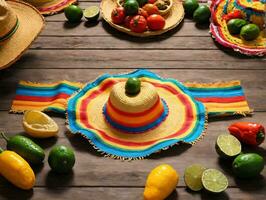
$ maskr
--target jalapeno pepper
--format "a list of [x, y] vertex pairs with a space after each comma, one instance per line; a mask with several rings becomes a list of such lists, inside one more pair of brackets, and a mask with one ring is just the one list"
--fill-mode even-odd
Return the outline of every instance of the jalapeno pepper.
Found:
[[223, 19], [227, 21], [230, 21], [228, 20], [238, 18], [242, 19], [243, 18], [242, 14], [240, 10], [235, 10], [223, 16]]
[[228, 127], [229, 132], [236, 137], [242, 142], [246, 144], [257, 146], [259, 145], [264, 141], [265, 137], [265, 130], [263, 126], [261, 124], [249, 122], [237, 122]]

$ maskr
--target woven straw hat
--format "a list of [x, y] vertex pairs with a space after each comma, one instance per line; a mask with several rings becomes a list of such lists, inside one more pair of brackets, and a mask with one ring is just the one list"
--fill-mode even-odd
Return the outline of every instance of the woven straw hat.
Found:
[[41, 14], [46, 15], [51, 15], [61, 11], [65, 8], [72, 4], [76, 2], [78, 0], [23, 0], [31, 4], [37, 8], [39, 10]]
[[[187, 89], [187, 88], [177, 81], [172, 79], [164, 79], [149, 71], [145, 70], [137, 70], [129, 74], [113, 75], [104, 75], [100, 77], [93, 82], [88, 84], [69, 99], [67, 107], [67, 115], [68, 127], [73, 134], [80, 134], [92, 143], [95, 148], [102, 152], [113, 157], [128, 159], [135, 159], [142, 158], [181, 142], [193, 144], [201, 138], [204, 134], [206, 126], [206, 110], [202, 103], [195, 100]], [[125, 82], [130, 77], [138, 77], [141, 81], [141, 92], [134, 96], [128, 96], [125, 91]]]
[[20, 58], [20, 57], [31, 44], [38, 35], [42, 29], [44, 25], [44, 19], [36, 9], [27, 3], [15, 1], [10, 1], [0, 0], [0, 61], [0, 69], [6, 68], [12, 64]]

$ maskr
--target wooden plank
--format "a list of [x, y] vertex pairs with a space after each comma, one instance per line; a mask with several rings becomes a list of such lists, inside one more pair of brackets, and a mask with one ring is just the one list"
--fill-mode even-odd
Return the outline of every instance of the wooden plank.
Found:
[[[100, 20], [98, 23], [88, 24], [90, 23], [70, 24], [68, 22], [56, 21], [51, 21], [47, 22], [45, 28], [40, 35], [45, 36], [81, 36], [95, 35], [98, 36], [113, 36], [118, 37], [127, 36], [128, 38], [133, 37], [120, 32], [115, 29], [111, 27], [105, 22]], [[195, 23], [185, 22], [186, 23], [181, 23], [178, 27], [166, 33], [161, 36], [157, 36], [154, 38], [166, 38], [174, 36], [186, 36], [209, 37], [210, 35], [208, 31], [208, 27], [205, 28], [207, 29], [200, 29], [195, 26]]]
[[[78, 51], [70, 50], [28, 50], [17, 63], [13, 64], [13, 68], [37, 69], [46, 68], [73, 68], [77, 69], [90, 68], [98, 69], [117, 68], [125, 69], [138, 68], [148, 68], [153, 69], [160, 68], [169, 69], [167, 68], [182, 69], [248, 69], [250, 70], [265, 69], [265, 60], [261, 58], [253, 59], [248, 59], [234, 53], [230, 56], [230, 52], [225, 52], [221, 50], [204, 50], [206, 51], [198, 50], [164, 50], [166, 51], [158, 50], [115, 50], [82, 50]], [[59, 60], [60, 58], [60, 62], [56, 62]]]
[[227, 51], [215, 50], [163, 50], [165, 51], [159, 50], [82, 50], [78, 51], [72, 50], [28, 50], [14, 66], [14, 68], [101, 68], [105, 67], [114, 68], [153, 68], [153, 65], [163, 68], [169, 64], [177, 68], [185, 68], [191, 64], [192, 64], [192, 68], [221, 68], [219, 62], [223, 66], [228, 66], [226, 67], [235, 69], [234, 66], [238, 66], [240, 69], [242, 65], [246, 68], [253, 70], [253, 61], [256, 68], [264, 68], [266, 58], [260, 58], [254, 59], [241, 55]]
[[[266, 96], [265, 87], [263, 87], [266, 74], [266, 70], [198, 70], [170, 69], [166, 70], [162, 69], [152, 70], [152, 71], [159, 74], [161, 77], [174, 78], [182, 82], [187, 81], [207, 82], [226, 81], [238, 79], [242, 81], [243, 87], [251, 107], [258, 111], [266, 111], [266, 105], [260, 102], [265, 102]], [[0, 81], [0, 95], [2, 99], [0, 106], [0, 110], [9, 110], [13, 98], [14, 98], [16, 86], [19, 80], [25, 80], [39, 82], [52, 82], [66, 79], [66, 80], [86, 82], [93, 80], [104, 73], [124, 73], [129, 70], [113, 69], [81, 69], [77, 70], [71, 69], [21, 69], [17, 69], [13, 67], [8, 70], [1, 71]], [[80, 62], [73, 57], [68, 59], [78, 62]], [[63, 65], [71, 64], [66, 61]], [[103, 60], [107, 55], [102, 55]], [[38, 65], [37, 59], [34, 65]], [[60, 62], [55, 62], [55, 67], [57, 63], [60, 64]], [[90, 62], [86, 63], [89, 67]], [[66, 55], [63, 56], [62, 59], [66, 57]], [[40, 58], [38, 62], [41, 62]]]
[[[71, 200], [75, 199], [84, 200], [102, 200], [106, 199], [127, 200], [132, 200], [143, 199], [143, 188], [117, 188], [103, 187], [89, 188], [85, 187], [65, 188], [50, 187], [44, 188], [34, 188], [34, 190], [28, 191], [23, 191], [12, 187], [10, 188], [0, 188], [0, 198], [3, 199], [13, 200], [22, 199], [58, 199]], [[205, 192], [192, 193], [183, 188], [179, 188], [171, 194], [166, 200], [175, 200], [180, 199], [185, 200], [189, 200], [193, 199], [198, 200], [204, 199], [205, 200], [212, 200], [214, 199], [225, 200], [229, 199], [240, 200], [242, 199], [249, 200], [265, 199], [265, 193], [262, 189], [252, 190], [242, 190], [238, 188], [230, 188], [226, 190], [226, 192], [219, 194], [212, 194]]]
[[[235, 187], [242, 186], [249, 188], [266, 187], [266, 180], [261, 177], [253, 180], [243, 181], [234, 178], [231, 169], [231, 162], [221, 161], [215, 151], [215, 142], [218, 135], [227, 132], [227, 127], [232, 123], [238, 121], [252, 121], [264, 124], [266, 120], [266, 116], [265, 112], [262, 113], [256, 113], [253, 118], [241, 118], [243, 119], [233, 118], [217, 119], [210, 120], [206, 135], [203, 139], [193, 146], [182, 144], [153, 155], [144, 160], [132, 161], [130, 162], [126, 161], [114, 160], [110, 158], [105, 158], [98, 152], [83, 138], [77, 135], [70, 134], [65, 127], [63, 118], [54, 118], [58, 123], [60, 127], [60, 133], [58, 138], [42, 139], [32, 139], [46, 150], [46, 157], [44, 166], [34, 168], [37, 175], [37, 186], [46, 186], [48, 182], [58, 187], [83, 186], [107, 186], [140, 187], [144, 186], [146, 177], [150, 170], [156, 166], [163, 163], [171, 164], [180, 174], [180, 182], [179, 186], [185, 186], [183, 178], [184, 169], [189, 165], [195, 163], [200, 163], [209, 168], [217, 168], [224, 172], [228, 178], [230, 186]], [[47, 161], [48, 153], [53, 145], [63, 145], [70, 146], [75, 150], [76, 158], [76, 164], [73, 173], [66, 175], [58, 175], [51, 173]], [[8, 116], [5, 112], [0, 112], [1, 123], [0, 124], [1, 130], [7, 131], [8, 136], [23, 132], [21, 125], [21, 120], [22, 116], [13, 114]], [[265, 150], [266, 144], [265, 142], [258, 148], [250, 148], [244, 147], [243, 152], [257, 152], [266, 159], [266, 154]], [[0, 178], [0, 186], [6, 186], [7, 182]], [[4, 147], [6, 143], [3, 139], [0, 139], [0, 146]], [[266, 176], [266, 168], [261, 175]]]
[[203, 50], [218, 49], [211, 37], [203, 37], [199, 38], [195, 37], [172, 37], [165, 40], [160, 40], [153, 38], [130, 38], [124, 36], [120, 38], [110, 37], [82, 37], [74, 36], [70, 38], [68, 37], [50, 37], [44, 36], [38, 38], [31, 48], [32, 49], [59, 49], [63, 50], [67, 49], [80, 50], [97, 50], [101, 49], [110, 50], [128, 49], [149, 50], [157, 49], [164, 50], [176, 50], [185, 49], [183, 50], [192, 49], [190, 50], [199, 49]]

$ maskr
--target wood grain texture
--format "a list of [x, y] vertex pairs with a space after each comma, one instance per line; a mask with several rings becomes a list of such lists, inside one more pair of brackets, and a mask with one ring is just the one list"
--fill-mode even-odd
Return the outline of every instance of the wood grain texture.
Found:
[[[231, 162], [221, 161], [215, 151], [214, 144], [218, 135], [227, 132], [227, 127], [232, 123], [238, 121], [252, 121], [261, 123], [265, 125], [266, 117], [266, 96], [265, 81], [266, 73], [265, 62], [266, 58], [250, 58], [223, 48], [211, 39], [207, 26], [199, 27], [190, 19], [186, 19], [175, 29], [161, 36], [143, 39], [131, 37], [117, 31], [112, 28], [100, 18], [97, 23], [88, 23], [84, 20], [79, 24], [72, 25], [67, 22], [63, 13], [46, 18], [46, 26], [41, 35], [21, 59], [9, 69], [0, 71], [0, 131], [6, 131], [9, 136], [17, 134], [25, 134], [21, 124], [23, 115], [15, 114], [8, 114], [18, 81], [23, 80], [42, 82], [52, 82], [65, 79], [72, 81], [89, 82], [104, 73], [123, 73], [136, 68], [148, 68], [166, 78], [174, 78], [180, 81], [192, 81], [207, 82], [233, 80], [237, 79], [241, 80], [250, 106], [257, 111], [252, 118], [240, 118], [234, 117], [219, 119], [210, 119], [206, 136], [193, 147], [183, 144], [155, 154], [144, 160], [127, 162], [104, 157], [91, 146], [89, 142], [79, 136], [75, 136], [69, 133], [65, 125], [65, 117], [55, 114], [51, 115], [61, 128], [58, 137], [43, 140], [33, 139], [45, 149], [46, 157], [44, 165], [34, 167], [37, 179], [36, 187], [30, 191], [23, 191], [16, 188], [0, 176], [0, 199], [16, 200], [33, 199], [41, 200], [48, 199], [60, 199], [71, 200], [76, 199], [105, 200], [136, 200], [143, 199], [142, 195], [147, 175], [151, 169], [160, 164], [165, 163], [171, 164], [180, 173], [180, 181], [176, 190], [167, 200], [188, 199], [221, 200], [250, 200], [265, 199], [266, 193], [266, 170], [264, 169], [261, 176], [252, 180], [241, 180], [234, 178], [231, 168]], [[186, 166], [193, 163], [200, 163], [210, 168], [216, 168], [225, 173], [229, 180], [229, 187], [225, 192], [218, 195], [213, 195], [204, 191], [197, 193], [187, 191], [182, 177]], [[76, 164], [72, 173], [64, 175], [57, 175], [51, 172], [47, 162], [47, 157], [51, 148], [58, 143], [72, 147], [75, 151], [76, 157]], [[261, 147], [255, 148], [244, 147], [244, 152], [257, 152], [266, 159], [266, 142]], [[100, 0], [79, 0], [82, 9], [92, 5], [99, 5]], [[5, 148], [6, 142], [0, 138], [0, 146]]]

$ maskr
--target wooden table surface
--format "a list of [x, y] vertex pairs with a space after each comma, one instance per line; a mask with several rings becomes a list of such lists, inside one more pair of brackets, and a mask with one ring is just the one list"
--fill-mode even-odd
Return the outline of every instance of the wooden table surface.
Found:
[[[262, 171], [262, 176], [253, 180], [239, 180], [234, 178], [230, 168], [230, 163], [219, 160], [214, 147], [217, 136], [227, 131], [227, 127], [233, 122], [240, 120], [250, 120], [266, 125], [266, 73], [265, 58], [250, 58], [222, 48], [214, 42], [209, 33], [208, 27], [197, 27], [191, 20], [187, 19], [176, 29], [159, 37], [144, 39], [131, 37], [116, 31], [101, 20], [97, 23], [92, 24], [83, 22], [76, 26], [70, 25], [66, 22], [63, 14], [46, 17], [46, 26], [40, 37], [17, 63], [8, 69], [0, 71], [0, 129], [12, 134], [23, 133], [22, 122], [22, 115], [8, 113], [19, 80], [26, 80], [44, 82], [51, 82], [66, 79], [66, 80], [88, 82], [93, 80], [98, 76], [104, 73], [121, 73], [130, 71], [137, 68], [147, 68], [163, 77], [176, 79], [180, 81], [190, 81], [207, 82], [233, 80], [237, 79], [241, 80], [248, 100], [255, 112], [253, 118], [240, 118], [210, 119], [207, 134], [204, 139], [192, 147], [180, 145], [142, 160], [128, 162], [104, 157], [99, 153], [86, 141], [81, 138], [69, 134], [65, 126], [65, 119], [57, 115], [53, 116], [60, 127], [60, 133], [58, 138], [37, 141], [45, 150], [47, 154], [54, 144], [61, 144], [70, 146], [75, 150], [76, 162], [73, 172], [67, 175], [58, 175], [51, 173], [46, 159], [43, 166], [34, 168], [37, 180], [34, 189], [30, 191], [23, 191], [16, 188], [0, 177], [0, 199], [60, 199], [71, 200], [75, 199], [104, 200], [141, 200], [147, 174], [151, 169], [160, 164], [165, 163], [171, 164], [180, 174], [180, 180], [176, 190], [168, 199], [240, 199], [244, 200], [253, 199], [266, 199], [266, 170]], [[200, 163], [210, 168], [217, 168], [225, 173], [229, 181], [229, 188], [223, 193], [214, 195], [203, 192], [193, 193], [187, 190], [184, 183], [183, 176], [185, 167], [194, 163]], [[81, 0], [80, 4], [82, 8], [99, 4], [99, 0]], [[245, 150], [259, 152], [266, 160], [266, 142], [259, 148]], [[5, 147], [4, 139], [0, 139], [0, 146]]]

